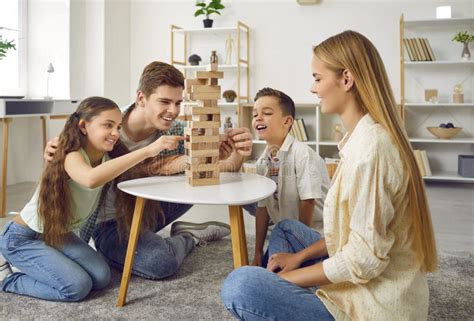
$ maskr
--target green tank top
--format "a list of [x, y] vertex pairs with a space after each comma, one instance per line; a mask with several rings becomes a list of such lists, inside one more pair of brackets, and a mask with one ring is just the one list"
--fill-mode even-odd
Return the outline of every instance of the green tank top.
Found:
[[[70, 230], [75, 230], [80, 228], [85, 224], [97, 205], [98, 200], [103, 186], [91, 189], [83, 186], [69, 178], [68, 185], [70, 190], [71, 200], [71, 210], [73, 214], [73, 219], [71, 223]], [[33, 230], [39, 233], [43, 233], [43, 225], [38, 213], [39, 203], [39, 185], [33, 196], [23, 209], [20, 214], [25, 223]], [[90, 165], [90, 160], [86, 152], [82, 148], [78, 150], [83, 156], [86, 163]], [[101, 162], [102, 164], [109, 159], [108, 155], [106, 152]]]

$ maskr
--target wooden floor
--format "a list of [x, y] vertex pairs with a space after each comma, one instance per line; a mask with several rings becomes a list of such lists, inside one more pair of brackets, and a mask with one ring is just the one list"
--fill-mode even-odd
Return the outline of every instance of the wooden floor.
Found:
[[[429, 183], [427, 186], [427, 190], [438, 247], [440, 251], [450, 252], [457, 251], [474, 251], [474, 185], [466, 184]], [[227, 206], [195, 206], [186, 214], [181, 219], [194, 222], [200, 222], [212, 220], [216, 220], [228, 222], [228, 210]], [[35, 187], [35, 183], [21, 183], [9, 186], [7, 192], [8, 196], [7, 211], [20, 211], [32, 195]], [[255, 234], [255, 220], [250, 215], [244, 215], [246, 230], [248, 234]], [[0, 218], [0, 226], [3, 226], [7, 220], [6, 218]]]

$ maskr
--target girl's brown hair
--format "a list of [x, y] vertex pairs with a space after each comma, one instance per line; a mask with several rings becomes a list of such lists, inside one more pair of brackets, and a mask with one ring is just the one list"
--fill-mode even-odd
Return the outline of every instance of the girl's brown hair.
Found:
[[109, 99], [101, 97], [89, 97], [82, 101], [75, 112], [69, 116], [63, 130], [60, 135], [57, 150], [52, 161], [50, 161], [44, 169], [40, 183], [38, 213], [43, 225], [43, 237], [46, 244], [57, 248], [63, 244], [65, 235], [70, 231], [70, 225], [74, 217], [71, 208], [71, 197], [68, 183], [69, 177], [65, 170], [64, 163], [66, 155], [71, 152], [78, 150], [83, 146], [83, 140], [87, 138], [80, 133], [79, 124], [80, 120], [90, 121], [104, 111], [114, 109], [119, 109], [116, 103]]
[[396, 108], [396, 103], [383, 62], [376, 48], [365, 36], [353, 31], [346, 31], [327, 39], [313, 49], [314, 54], [330, 69], [340, 76], [346, 69], [350, 71], [354, 78], [354, 84], [353, 91], [359, 106], [363, 109], [363, 113], [369, 113], [374, 120], [386, 129], [400, 153], [400, 157], [409, 176], [408, 196], [406, 200], [412, 216], [412, 226], [414, 241], [413, 246], [420, 264], [425, 271], [430, 272], [437, 270], [437, 252], [432, 223], [423, 180], [418, 168], [411, 145], [409, 141], [400, 116]]

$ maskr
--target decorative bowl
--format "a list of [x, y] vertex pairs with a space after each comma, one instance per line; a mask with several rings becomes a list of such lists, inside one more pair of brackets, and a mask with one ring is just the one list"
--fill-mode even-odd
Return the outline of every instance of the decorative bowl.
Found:
[[447, 128], [437, 127], [427, 127], [427, 130], [434, 136], [440, 139], [450, 139], [456, 136], [462, 129], [462, 127]]

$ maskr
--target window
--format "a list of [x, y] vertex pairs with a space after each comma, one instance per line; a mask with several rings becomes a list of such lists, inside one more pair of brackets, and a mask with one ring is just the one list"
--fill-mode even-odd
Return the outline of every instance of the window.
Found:
[[13, 96], [24, 96], [26, 89], [26, 4], [26, 0], [0, 0], [0, 34], [3, 40], [12, 40], [16, 46], [16, 50], [9, 50], [4, 58], [0, 60], [0, 96], [6, 97]]

